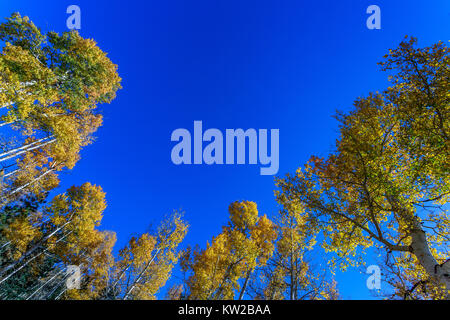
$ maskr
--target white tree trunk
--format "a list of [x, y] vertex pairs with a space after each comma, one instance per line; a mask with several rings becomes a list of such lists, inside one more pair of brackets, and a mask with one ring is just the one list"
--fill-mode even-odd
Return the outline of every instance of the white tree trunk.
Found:
[[441, 265], [438, 263], [430, 251], [425, 232], [423, 230], [419, 221], [416, 220], [414, 223], [414, 227], [411, 235], [412, 239], [411, 246], [414, 254], [417, 258], [422, 267], [423, 267], [432, 280], [433, 280], [439, 284], [445, 285], [446, 289], [450, 292], [450, 259]]
[[4, 153], [0, 154], [0, 162], [3, 162], [12, 158], [14, 158], [29, 151], [31, 151], [44, 146], [51, 143], [55, 142], [56, 140], [55, 138], [45, 141], [45, 140], [53, 137], [49, 137], [47, 138], [43, 138], [31, 143]]
[[154, 260], [158, 255], [161, 250], [161, 248], [158, 248], [156, 252], [149, 262], [148, 262], [144, 268], [138, 276], [133, 282], [131, 286], [126, 292], [124, 296], [123, 300], [127, 300], [129, 296], [147, 270], [153, 262]]

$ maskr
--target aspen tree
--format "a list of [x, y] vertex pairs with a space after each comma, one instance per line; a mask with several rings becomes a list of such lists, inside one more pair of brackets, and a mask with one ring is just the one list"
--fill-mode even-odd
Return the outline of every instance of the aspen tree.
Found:
[[175, 212], [163, 221], [155, 234], [145, 233], [137, 237], [132, 237], [125, 248], [121, 249], [115, 265], [115, 270], [109, 287], [105, 294], [105, 298], [118, 298], [126, 300], [131, 299], [154, 299], [157, 292], [163, 287], [170, 276], [173, 268], [180, 256], [178, 247], [183, 240], [188, 230], [188, 225], [182, 218], [182, 213]]
[[[16, 13], [0, 25], [0, 38], [5, 44], [0, 54], [0, 107], [3, 111], [1, 127], [7, 126], [19, 133], [15, 136], [17, 144], [0, 152], [0, 164], [7, 169], [3, 176], [4, 183], [2, 201], [3, 205], [18, 198], [23, 193], [45, 191], [55, 186], [57, 172], [66, 168], [71, 169], [78, 162], [80, 149], [92, 142], [92, 135], [102, 123], [102, 117], [97, 108], [98, 104], [111, 102], [120, 86], [120, 78], [117, 73], [117, 68], [93, 40], [83, 38], [75, 31], [61, 33], [49, 32], [45, 35], [28, 18]], [[47, 157], [47, 167], [38, 166], [43, 161], [33, 162], [23, 158], [33, 151]], [[39, 181], [48, 178], [49, 174], [54, 175], [52, 184]], [[11, 170], [15, 162], [26, 163]]]
[[325, 239], [323, 247], [342, 259], [340, 265], [344, 270], [348, 265], [363, 264], [362, 253], [371, 246], [395, 257], [394, 265], [403, 272], [407, 287], [420, 291], [423, 287], [416, 284], [426, 282], [434, 296], [446, 297], [450, 288], [450, 263], [448, 252], [449, 218], [445, 207], [450, 195], [450, 143], [448, 139], [450, 133], [449, 58], [449, 48], [441, 42], [426, 48], [415, 48], [416, 41], [413, 37], [402, 42], [398, 48], [389, 52], [381, 64], [382, 69], [394, 73], [390, 77], [393, 85], [381, 93], [374, 93], [355, 101], [354, 109], [348, 114], [337, 114], [340, 122], [340, 136], [336, 143], [336, 150], [326, 158], [314, 157], [294, 174], [278, 180], [278, 197], [283, 197], [289, 201], [298, 201], [304, 204], [314, 222], [322, 228]]
[[230, 203], [229, 210], [229, 223], [218, 236], [214, 237], [211, 243], [207, 245], [207, 249], [194, 251], [191, 259], [185, 255], [184, 268], [189, 268], [192, 274], [188, 280], [190, 299], [243, 299], [247, 289], [250, 278], [257, 268], [265, 265], [273, 253], [276, 234], [275, 228], [271, 220], [265, 216], [259, 216], [256, 203], [248, 201]]
[[[66, 193], [55, 196], [51, 202], [44, 209], [41, 218], [48, 218], [40, 224], [30, 224], [28, 219], [32, 218], [27, 215], [19, 219], [17, 224], [13, 222], [3, 234], [15, 246], [20, 248], [20, 255], [8, 264], [2, 266], [0, 273], [0, 283], [4, 282], [30, 264], [39, 263], [37, 259], [47, 254], [52, 255], [56, 262], [66, 265], [77, 265], [81, 267], [83, 281], [81, 290], [70, 290], [64, 294], [64, 298], [78, 299], [96, 298], [108, 284], [109, 278], [109, 273], [114, 261], [112, 254], [112, 249], [115, 242], [115, 234], [110, 232], [97, 230], [103, 216], [103, 212], [106, 207], [105, 195], [101, 188], [90, 183], [86, 183], [78, 187], [70, 187]], [[22, 237], [21, 243], [16, 237]]]

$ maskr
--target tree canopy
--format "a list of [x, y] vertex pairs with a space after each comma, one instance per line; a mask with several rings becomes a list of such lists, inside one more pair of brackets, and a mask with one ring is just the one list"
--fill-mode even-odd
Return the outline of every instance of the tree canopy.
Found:
[[[85, 39], [77, 31], [44, 33], [28, 18], [16, 13], [0, 24], [0, 122], [0, 299], [157, 299], [165, 291], [167, 299], [281, 299], [341, 299], [333, 274], [338, 266], [344, 272], [351, 266], [364, 266], [367, 252], [378, 253], [388, 288], [383, 294], [396, 299], [444, 299], [449, 297], [450, 278], [448, 201], [450, 197], [450, 79], [449, 48], [442, 42], [419, 49], [415, 38], [405, 38], [397, 48], [390, 50], [379, 65], [382, 71], [389, 73], [390, 87], [356, 99], [350, 112], [336, 114], [340, 132], [333, 150], [325, 157], [314, 156], [294, 173], [275, 179], [278, 212], [261, 214], [255, 202], [246, 200], [232, 202], [228, 208], [228, 220], [204, 247], [183, 245], [189, 226], [182, 211], [175, 211], [166, 217], [155, 230], [136, 234], [115, 254], [116, 233], [102, 229], [101, 223], [107, 208], [106, 194], [101, 186], [87, 182], [50, 195], [59, 186], [60, 172], [74, 168], [80, 158], [81, 149], [94, 141], [94, 133], [103, 124], [99, 105], [112, 102], [121, 83], [116, 66], [92, 39]], [[72, 266], [78, 267], [81, 276], [78, 289], [67, 286]], [[170, 281], [173, 272], [184, 277]]]
[[302, 202], [309, 212], [309, 224], [322, 226], [324, 238], [323, 247], [343, 259], [341, 264], [343, 268], [357, 260], [366, 249], [375, 246], [392, 259], [395, 266], [401, 270], [401, 287], [397, 283], [398, 294], [402, 296], [417, 283], [427, 283], [413, 292], [413, 297], [446, 295], [450, 287], [449, 278], [450, 264], [448, 260], [449, 222], [446, 205], [449, 199], [450, 145], [448, 138], [450, 131], [449, 114], [450, 110], [449, 79], [449, 48], [441, 42], [427, 48], [415, 48], [416, 38], [404, 40], [397, 49], [389, 51], [381, 65], [382, 70], [391, 72], [390, 78], [392, 85], [383, 92], [372, 93], [355, 101], [353, 110], [348, 114], [338, 114], [337, 118], [340, 123], [340, 135], [336, 142], [336, 150], [325, 158], [314, 157], [294, 174], [278, 179], [278, 198], [288, 202]]

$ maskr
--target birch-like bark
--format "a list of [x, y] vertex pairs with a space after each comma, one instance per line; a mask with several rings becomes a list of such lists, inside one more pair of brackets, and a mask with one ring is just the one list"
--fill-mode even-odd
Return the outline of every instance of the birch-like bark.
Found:
[[439, 284], [444, 285], [450, 293], [450, 259], [449, 259], [441, 265], [436, 260], [430, 251], [428, 242], [425, 234], [420, 223], [416, 218], [413, 229], [411, 233], [411, 244], [412, 252], [416, 257], [421, 265], [425, 270], [430, 277], [432, 279]]
[[124, 296], [123, 300], [126, 300], [131, 293], [132, 291], [145, 273], [161, 250], [162, 249], [158, 249], [155, 254], [147, 264], [143, 270], [141, 272], [127, 291]]
[[[1, 277], [6, 273], [17, 265], [24, 261], [26, 259], [33, 253], [42, 246], [43, 243], [49, 239], [54, 235], [60, 231], [67, 225], [72, 221], [73, 215], [72, 215], [67, 222], [57, 228], [52, 232], [43, 238], [39, 241], [31, 248], [27, 251], [17, 260], [11, 263], [0, 270], [0, 277]], [[0, 281], [0, 284], [6, 280], [8, 278], [5, 278]]]
[[[22, 83], [21, 84], [22, 89], [17, 89], [19, 90], [18, 94], [19, 93], [25, 88], [32, 86], [36, 84], [36, 81], [30, 81]], [[67, 79], [68, 72], [64, 72], [66, 73], [58, 77], [57, 83], [56, 86], [58, 86], [60, 85], [58, 84]], [[9, 102], [5, 104], [1, 106], [0, 105], [0, 109], [8, 107], [14, 104], [16, 102]], [[27, 93], [27, 95], [31, 95], [33, 93]], [[4, 90], [0, 89], [0, 93]]]
[[250, 276], [251, 276], [252, 270], [248, 270], [246, 275], [244, 283], [240, 292], [238, 300], [242, 300], [246, 290]]
[[8, 203], [9, 197], [24, 189], [34, 183], [38, 181], [48, 174], [56, 170], [52, 168], [51, 168], [36, 178], [29, 182], [13, 190], [8, 194], [2, 198], [1, 197], [0, 208]]
[[[47, 141], [43, 142], [42, 141], [52, 137], [51, 135], [51, 137], [39, 139], [39, 140], [21, 147], [5, 152], [2, 154], [0, 154], [0, 162], [4, 162], [5, 161], [16, 157], [25, 153], [39, 148], [54, 142], [56, 142], [56, 139], [54, 138]], [[38, 143], [41, 142], [43, 143]]]
[[[27, 82], [21, 83], [22, 89], [18, 89], [18, 92], [16, 91], [15, 90], [16, 94], [20, 94], [23, 89], [27, 87], [29, 87], [37, 83], [35, 82], [37, 81], [29, 81]], [[14, 100], [9, 102], [1, 106], [0, 105], [0, 109], [8, 107], [15, 104]], [[0, 93], [4, 90], [0, 89]], [[27, 95], [31, 95], [31, 93], [27, 93]]]
[[5, 176], [4, 174], [2, 178], [6, 178], [13, 175], [18, 172], [20, 171], [20, 169], [16, 169], [12, 171], [5, 174]]
[[29, 300], [41, 290], [48, 284], [51, 282], [64, 271], [66, 271], [63, 269], [56, 273], [55, 274], [55, 275], [45, 282], [26, 298], [26, 300]]
[[21, 186], [15, 189], [7, 195], [10, 196], [22, 190], [32, 184], [38, 181], [48, 174], [54, 171], [54, 169], [50, 169], [48, 170], [36, 178], [29, 182], [24, 185]]
[[4, 122], [0, 124], [0, 128], [1, 127], [14, 123], [15, 122]]
[[[386, 196], [392, 206], [402, 217], [410, 219], [412, 227], [410, 233], [411, 239], [411, 243], [409, 251], [416, 256], [420, 264], [425, 270], [431, 280], [438, 284], [445, 286], [448, 292], [450, 292], [450, 259], [441, 265], [436, 260], [432, 254], [426, 236], [426, 234], [421, 225], [419, 218], [412, 213], [407, 211], [399, 202], [394, 196]], [[449, 293], [446, 297], [450, 297]]]
[[37, 140], [25, 145], [23, 145], [17, 148], [6, 151], [2, 153], [0, 153], [0, 158], [22, 150], [29, 147], [33, 146], [41, 142], [46, 140], [47, 139], [52, 137], [46, 137]]
[[120, 273], [118, 277], [110, 287], [109, 285], [106, 294], [107, 297], [109, 293], [112, 292], [113, 289], [114, 291], [117, 285], [120, 281], [120, 280], [123, 276], [129, 269], [133, 264], [133, 262], [132, 262], [126, 266]]
[[11, 200], [8, 198], [20, 191], [34, 183], [38, 181], [51, 172], [55, 171], [55, 169], [51, 168], [36, 178], [29, 182], [13, 190], [8, 194], [4, 196], [0, 199], [0, 208], [4, 206]]

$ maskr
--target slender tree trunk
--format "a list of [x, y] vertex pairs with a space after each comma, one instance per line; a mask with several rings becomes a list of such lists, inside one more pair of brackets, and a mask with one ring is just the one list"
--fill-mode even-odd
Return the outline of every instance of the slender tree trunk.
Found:
[[412, 252], [416, 257], [421, 265], [432, 279], [439, 284], [444, 285], [449, 292], [450, 290], [450, 259], [441, 265], [438, 263], [430, 251], [426, 236], [426, 234], [423, 230], [419, 221], [416, 219], [411, 235], [412, 240], [411, 243]]
[[132, 284], [125, 294], [123, 300], [126, 300], [132, 291], [145, 273], [156, 257], [159, 253], [161, 249], [158, 249], [155, 254], [147, 264], [145, 267], [141, 272], [138, 277], [134, 280]]
[[4, 122], [0, 124], [0, 128], [1, 127], [14, 123], [15, 122]]
[[3, 174], [3, 178], [6, 178], [10, 176], [15, 174], [16, 173], [20, 171], [20, 169], [16, 169], [12, 171], [7, 173], [4, 175]]
[[[429, 277], [436, 283], [445, 286], [448, 292], [450, 292], [450, 259], [449, 259], [441, 265], [438, 263], [432, 254], [427, 240], [425, 231], [423, 229], [419, 219], [414, 213], [409, 212], [401, 206], [396, 198], [392, 196], [388, 196], [387, 199], [396, 210], [404, 217], [410, 219], [412, 225], [412, 229], [410, 233], [411, 237], [411, 242], [410, 249], [411, 253], [415, 255], [421, 265], [425, 270]], [[450, 297], [449, 293], [446, 297]]]
[[248, 282], [252, 272], [252, 270], [248, 270], [247, 273], [244, 283], [240, 292], [238, 300], [242, 300], [245, 293], [246, 288], [248, 284]]
[[218, 289], [214, 295], [213, 300], [215, 300], [219, 299], [224, 289], [223, 286], [228, 279], [233, 268], [240, 263], [243, 259], [242, 257], [235, 262], [232, 263], [228, 266], [220, 285], [219, 285]]
[[61, 270], [53, 275], [50, 279], [45, 282], [37, 289], [26, 298], [26, 300], [29, 300], [42, 289], [49, 283], [52, 281], [64, 271], [64, 269]]
[[20, 191], [34, 183], [38, 181], [48, 174], [54, 171], [54, 169], [49, 169], [38, 177], [27, 183], [11, 191], [9, 194], [2, 198], [2, 202], [0, 203], [0, 207], [1, 207], [7, 204], [8, 200], [8, 197], [10, 197]]
[[[55, 138], [51, 139], [53, 136], [50, 137], [44, 138], [43, 138], [26, 145], [21, 146], [21, 147], [10, 150], [1, 154], [0, 155], [0, 162], [3, 162], [12, 158], [14, 158], [29, 151], [31, 151], [44, 146], [51, 143], [55, 142], [56, 140]], [[50, 138], [50, 140], [46, 140], [49, 139]]]
[[[33, 85], [36, 84], [36, 81], [29, 81], [27, 82], [21, 83], [22, 88], [25, 88]], [[0, 105], [0, 109], [5, 108], [14, 104], [15, 102], [13, 101], [11, 101], [7, 103], [1, 106]], [[18, 89], [18, 91], [15, 90], [16, 94], [20, 94], [22, 90], [23, 89]], [[4, 90], [0, 90], [0, 94], [2, 91]], [[31, 93], [26, 94], [29, 95], [31, 95]]]
[[117, 285], [122, 277], [126, 272], [132, 265], [134, 263], [130, 263], [122, 270], [117, 278], [110, 287], [109, 285], [106, 291], [106, 297], [108, 297], [109, 293], [113, 290], [114, 290]]
[[17, 152], [29, 147], [37, 144], [47, 139], [48, 138], [42, 138], [28, 144], [20, 146], [20, 147], [0, 153], [0, 158], [1, 158], [10, 154], [13, 153]]
[[290, 247], [290, 271], [289, 269], [290, 275], [290, 300], [294, 300], [295, 298], [295, 293], [296, 289], [295, 284], [296, 280], [294, 262], [294, 255], [293, 242], [294, 244], [292, 225], [290, 228], [290, 242], [291, 240]]
[[54, 171], [54, 169], [49, 169], [38, 177], [31, 181], [13, 190], [9, 195], [10, 196], [22, 190], [32, 184], [41, 179], [48, 174]]
[[[68, 221], [43, 238], [34, 245], [28, 250], [17, 260], [11, 263], [0, 270], [0, 277], [3, 277], [6, 273], [17, 265], [21, 263], [25, 260], [30, 256], [44, 244], [44, 242], [51, 238], [54, 235], [60, 231], [67, 225], [71, 222], [73, 216], [71, 216]], [[0, 284], [5, 281], [7, 277], [0, 280]]]

